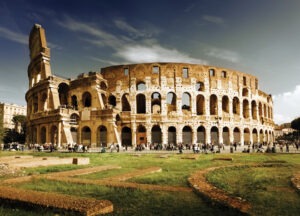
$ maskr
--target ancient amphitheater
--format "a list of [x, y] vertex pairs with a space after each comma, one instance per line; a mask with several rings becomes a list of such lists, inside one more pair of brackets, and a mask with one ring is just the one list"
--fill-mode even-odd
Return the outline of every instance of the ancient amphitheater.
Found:
[[81, 74], [75, 79], [66, 79], [55, 76], [51, 73], [50, 60], [50, 50], [47, 46], [44, 29], [39, 25], [34, 25], [30, 34], [29, 43], [31, 61], [28, 68], [29, 88], [26, 94], [29, 122], [27, 142], [33, 144], [53, 143], [59, 146], [77, 143], [94, 146], [107, 146], [114, 142], [129, 146], [135, 146], [141, 144], [159, 143], [164, 145], [168, 144], [221, 143], [228, 145], [235, 142], [243, 144], [258, 143], [272, 143], [274, 139], [273, 104], [272, 97], [258, 89], [258, 79], [252, 75], [228, 69], [212, 66], [181, 63], [150, 63], [112, 66], [101, 69], [101, 73], [93, 72], [86, 74]]

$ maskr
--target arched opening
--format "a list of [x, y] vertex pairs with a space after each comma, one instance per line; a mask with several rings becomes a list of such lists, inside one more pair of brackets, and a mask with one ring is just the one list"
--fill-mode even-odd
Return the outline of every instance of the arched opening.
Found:
[[45, 144], [46, 142], [46, 135], [47, 131], [46, 133], [46, 129], [47, 128], [43, 127], [41, 129], [41, 144]]
[[197, 82], [195, 88], [196, 91], [205, 91], [205, 87], [203, 82]]
[[34, 129], [33, 127], [32, 138], [33, 144], [37, 144], [38, 140], [37, 139], [37, 132], [38, 134], [36, 126]]
[[45, 92], [42, 96], [41, 100], [42, 110], [43, 111], [47, 111], [47, 105], [48, 107], [47, 100], [47, 95]]
[[78, 136], [77, 128], [73, 127], [72, 126], [70, 130], [71, 132], [73, 143], [74, 144], [78, 143], [77, 142]]
[[62, 106], [66, 106], [68, 105], [68, 101], [69, 87], [66, 83], [61, 83], [60, 85], [59, 83], [58, 89], [60, 104]]
[[176, 111], [176, 94], [172, 92], [169, 92], [167, 95], [166, 99], [167, 103], [167, 107], [168, 113], [174, 111]]
[[210, 115], [218, 115], [218, 103], [217, 96], [213, 94], [213, 95], [210, 96]]
[[185, 111], [190, 111], [191, 109], [191, 97], [189, 93], [185, 92], [184, 92], [182, 96], [182, 109], [183, 111], [187, 110]]
[[244, 99], [246, 100], [243, 100], [243, 117], [247, 119], [248, 117], [249, 119], [249, 104], [248, 100]]
[[230, 143], [229, 132], [229, 128], [227, 127], [225, 127], [224, 126], [222, 135], [223, 139], [223, 144], [225, 145], [229, 145]]
[[33, 96], [33, 111], [34, 113], [38, 112], [38, 97], [35, 93]]
[[100, 147], [107, 147], [107, 129], [106, 127], [102, 125], [103, 126], [99, 126], [97, 132], [97, 146]]
[[76, 110], [78, 110], [78, 106], [77, 97], [78, 96], [74, 95], [71, 97], [72, 107]]
[[249, 145], [250, 143], [250, 132], [248, 128], [245, 128], [244, 131], [244, 145]]
[[145, 144], [147, 143], [146, 134], [146, 128], [144, 126], [140, 125], [139, 126], [137, 132], [137, 145]]
[[182, 133], [182, 141], [184, 145], [188, 144], [188, 145], [192, 144], [192, 131], [191, 127], [187, 126], [185, 126], [184, 128], [183, 126]]
[[233, 142], [236, 143], [240, 143], [241, 137], [239, 128], [235, 127], [237, 128], [234, 128], [233, 135], [234, 135], [234, 139]]
[[113, 107], [117, 106], [116, 105], [116, 97], [114, 95], [110, 95], [108, 99], [109, 104]]
[[145, 91], [146, 89], [146, 84], [144, 82], [141, 82], [137, 83], [136, 87], [137, 91]]
[[106, 91], [107, 90], [107, 86], [105, 82], [102, 81], [100, 84], [100, 89]]
[[157, 114], [161, 113], [161, 96], [158, 92], [154, 92], [151, 97], [151, 111], [153, 114]]
[[264, 118], [267, 118], [267, 111], [266, 104], [264, 104]]
[[129, 127], [123, 127], [121, 132], [122, 146], [130, 146], [132, 145], [131, 130]]
[[236, 97], [234, 97], [233, 100], [232, 105], [233, 105], [232, 109], [233, 107], [233, 114], [238, 115], [240, 115], [240, 103], [238, 98]]
[[51, 143], [53, 145], [57, 145], [58, 143], [58, 131], [56, 126], [52, 126], [51, 129], [50, 133]]
[[88, 92], [84, 92], [86, 93], [83, 93], [82, 99], [82, 103], [84, 107], [91, 107], [92, 103], [92, 98], [90, 93]]
[[176, 137], [176, 128], [173, 126], [172, 126], [168, 128], [168, 144], [172, 144], [176, 145], [177, 142]]
[[162, 135], [161, 128], [157, 125], [156, 125], [152, 127], [151, 134], [152, 143], [155, 144], [161, 144], [162, 142]]
[[82, 128], [81, 137], [81, 141], [82, 145], [87, 146], [91, 144], [91, 131], [89, 127], [86, 126]]
[[79, 116], [77, 114], [73, 113], [70, 117], [70, 124], [74, 125], [78, 125], [79, 121]]
[[244, 97], [248, 97], [249, 96], [249, 92], [247, 88], [243, 88], [242, 93], [243, 98]]
[[271, 131], [269, 131], [269, 137], [268, 135], [269, 139], [269, 143], [273, 143], [273, 141]]
[[268, 107], [268, 118], [270, 118], [270, 107]]
[[199, 96], [198, 94], [196, 99], [197, 103], [197, 108], [196, 106], [197, 110], [197, 115], [204, 115], [205, 113], [205, 99], [203, 95], [199, 94]]
[[257, 106], [256, 101], [253, 100], [251, 103], [251, 107], [252, 117], [254, 120], [257, 120]]
[[197, 143], [198, 143], [206, 144], [206, 140], [205, 142], [206, 138], [205, 129], [203, 126], [199, 126], [197, 129]]
[[218, 145], [219, 143], [219, 132], [217, 127], [213, 126], [211, 129], [211, 143], [215, 145]]
[[146, 113], [146, 99], [144, 94], [139, 94], [136, 96], [136, 100], [137, 112], [138, 114], [142, 114]]
[[256, 129], [254, 128], [252, 132], [252, 136], [253, 144], [257, 144], [258, 140], [258, 133]]
[[263, 143], [264, 141], [264, 134], [262, 128], [260, 131], [260, 136], [259, 134], [260, 138], [259, 136], [260, 143]]
[[264, 141], [265, 143], [269, 143], [268, 134], [267, 129], [265, 132]]
[[127, 93], [123, 95], [121, 100], [122, 102], [122, 111], [131, 111], [131, 107], [129, 101], [129, 94]]
[[222, 109], [223, 113], [229, 113], [229, 100], [228, 96], [223, 96], [222, 99]]

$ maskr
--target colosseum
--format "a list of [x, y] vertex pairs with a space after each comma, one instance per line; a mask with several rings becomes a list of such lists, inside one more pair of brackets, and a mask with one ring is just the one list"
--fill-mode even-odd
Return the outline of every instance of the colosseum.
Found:
[[273, 102], [271, 95], [264, 93], [258, 89], [258, 79], [254, 76], [233, 70], [212, 66], [182, 63], [164, 63], [158, 62], [141, 64], [119, 65], [102, 68], [100, 73], [96, 72], [81, 74], [75, 79], [66, 79], [52, 74], [50, 64], [50, 50], [47, 46], [44, 29], [36, 24], [32, 29], [29, 37], [30, 63], [28, 67], [29, 89], [26, 94], [28, 120], [29, 118], [27, 144], [53, 144], [61, 147], [68, 144], [76, 144], [89, 145], [93, 147], [108, 146], [113, 143], [117, 143], [123, 146], [136, 146], [142, 144], [159, 144], [163, 146], [171, 143], [176, 144], [212, 143], [229, 145], [233, 143], [238, 143], [242, 145], [263, 143], [272, 143], [274, 139]]

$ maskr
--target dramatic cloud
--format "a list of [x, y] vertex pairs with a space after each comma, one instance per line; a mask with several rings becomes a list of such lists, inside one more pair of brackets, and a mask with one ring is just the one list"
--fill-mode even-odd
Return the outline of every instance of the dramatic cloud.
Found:
[[291, 92], [287, 92], [273, 96], [274, 102], [274, 119], [275, 123], [279, 124], [283, 123], [290, 122], [295, 118], [300, 116], [300, 85], [297, 85], [295, 89]]
[[239, 58], [239, 54], [233, 51], [224, 49], [214, 48], [210, 48], [206, 50], [206, 55], [209, 56], [224, 60], [229, 61], [234, 63], [239, 62], [240, 56]]
[[225, 23], [224, 19], [220, 17], [207, 15], [203, 15], [202, 18], [204, 20], [208, 22], [216, 24], [221, 25]]
[[20, 33], [14, 32], [6, 28], [2, 27], [0, 27], [0, 37], [13, 41], [19, 43], [24, 44], [28, 44], [28, 36]]

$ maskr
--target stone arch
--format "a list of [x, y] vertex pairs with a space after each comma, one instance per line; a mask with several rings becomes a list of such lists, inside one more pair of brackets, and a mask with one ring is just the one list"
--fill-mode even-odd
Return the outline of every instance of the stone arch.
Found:
[[184, 126], [182, 130], [182, 141], [184, 145], [188, 144], [192, 144], [192, 128], [189, 126]]
[[227, 97], [226, 95], [222, 97], [222, 109], [223, 113], [229, 113], [229, 100], [228, 95]]
[[244, 128], [244, 143], [245, 145], [249, 145], [250, 143], [250, 132], [249, 128]]
[[258, 142], [258, 133], [256, 128], [254, 128], [252, 132], [252, 136], [253, 144], [259, 143]]
[[107, 90], [107, 86], [105, 82], [103, 80], [100, 84], [100, 89], [106, 91]]
[[251, 109], [252, 115], [252, 119], [257, 120], [257, 105], [255, 100], [254, 99], [251, 103]]
[[203, 95], [199, 94], [196, 99], [197, 107], [196, 106], [197, 110], [197, 115], [204, 115], [205, 113], [205, 99]]
[[203, 82], [197, 82], [195, 86], [195, 90], [198, 91], [205, 91], [205, 86]]
[[129, 101], [129, 95], [130, 94], [127, 93], [123, 94], [121, 101], [122, 103], [122, 111], [131, 111], [131, 107]]
[[234, 97], [232, 102], [233, 114], [240, 115], [240, 105], [239, 98], [238, 97]]
[[78, 105], [77, 96], [75, 95], [74, 94], [71, 98], [72, 107], [76, 110], [78, 110]]
[[33, 96], [33, 113], [39, 112], [38, 111], [38, 96], [39, 95], [35, 94]]
[[141, 81], [137, 83], [136, 86], [136, 90], [139, 91], [145, 91], [146, 90], [146, 86], [145, 82]]
[[211, 143], [215, 145], [218, 145], [219, 143], [219, 131], [217, 127], [215, 126], [214, 125], [211, 129], [210, 134], [211, 132]]
[[223, 131], [222, 135], [223, 139], [223, 144], [225, 145], [229, 145], [230, 143], [230, 135], [229, 128], [227, 127], [223, 127]]
[[204, 126], [199, 126], [197, 129], [197, 143], [207, 144], [206, 143], [206, 131]]
[[88, 92], [84, 92], [82, 96], [82, 103], [84, 107], [91, 107], [92, 105], [92, 98], [90, 93]]
[[70, 117], [70, 124], [74, 125], [78, 125], [79, 121], [79, 115], [75, 113], [73, 113]]
[[91, 144], [91, 129], [87, 126], [86, 126], [82, 128], [81, 133], [81, 141], [82, 145], [87, 146]]
[[240, 129], [237, 127], [235, 127], [233, 131], [233, 133], [234, 137], [233, 135], [234, 139], [233, 142], [235, 143], [239, 143], [241, 140], [241, 136]]
[[172, 92], [169, 92], [167, 95], [166, 100], [167, 104], [167, 108], [168, 112], [175, 111], [176, 111], [176, 108], [177, 104], [176, 106], [177, 99], [176, 94]]
[[136, 106], [137, 114], [145, 114], [146, 112], [146, 98], [144, 94], [138, 94], [136, 97]]
[[132, 135], [131, 130], [130, 128], [125, 126], [125, 127], [122, 128], [121, 134], [122, 146], [132, 146], [132, 137], [131, 137]]
[[182, 96], [182, 110], [186, 110], [191, 111], [191, 96], [188, 92], [184, 92]]
[[139, 125], [137, 129], [137, 135], [136, 133], [137, 139], [137, 145], [143, 144], [147, 144], [146, 130], [145, 126], [141, 125]]
[[154, 92], [151, 96], [151, 111], [152, 113], [157, 114], [161, 113], [161, 97], [160, 93], [156, 92]]
[[107, 128], [105, 126], [101, 125], [100, 125], [97, 130], [97, 146], [100, 147], [106, 147], [107, 145]]
[[58, 85], [58, 89], [60, 104], [62, 106], [67, 106], [68, 104], [69, 87], [66, 83], [65, 83], [61, 83]]
[[51, 128], [50, 135], [51, 144], [53, 145], [57, 145], [58, 143], [58, 131], [56, 126], [52, 126]]
[[72, 137], [73, 143], [77, 143], [77, 141], [78, 133], [77, 135], [78, 131], [77, 133], [77, 128], [73, 127], [70, 128], [72, 129], [70, 129]]
[[264, 109], [264, 118], [267, 118], [267, 111], [266, 104], [263, 105]]
[[249, 95], [249, 90], [247, 88], [243, 88], [242, 93], [243, 98], [244, 97], [248, 97]]
[[47, 101], [48, 97], [46, 93], [43, 93], [41, 97], [41, 105], [42, 111], [47, 111], [48, 104]]
[[210, 115], [218, 115], [218, 101], [217, 96], [213, 94], [213, 95], [210, 96]]
[[172, 144], [176, 145], [177, 141], [176, 136], [176, 128], [174, 126], [170, 126], [168, 129], [168, 144]]
[[161, 144], [162, 142], [162, 132], [160, 126], [156, 125], [154, 125], [151, 130], [151, 140], [153, 144], [155, 143], [157, 144]]
[[260, 132], [259, 137], [260, 143], [263, 143], [264, 141], [264, 136], [263, 129], [261, 129]]
[[41, 138], [41, 144], [45, 144], [46, 142], [46, 133], [47, 135], [46, 127], [42, 127], [41, 130], [41, 136], [40, 134]]
[[108, 103], [113, 107], [117, 106], [116, 105], [116, 97], [114, 95], [110, 95], [108, 99]]
[[243, 117], [247, 119], [248, 117], [249, 119], [249, 103], [247, 99], [244, 99], [243, 102]]

